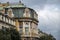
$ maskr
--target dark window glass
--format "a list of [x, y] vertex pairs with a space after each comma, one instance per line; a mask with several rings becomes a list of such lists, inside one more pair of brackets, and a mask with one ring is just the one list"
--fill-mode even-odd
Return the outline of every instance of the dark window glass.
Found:
[[28, 35], [29, 33], [29, 27], [25, 27], [25, 34]]
[[23, 22], [20, 22], [19, 26], [20, 24], [19, 28], [23, 28]]
[[21, 28], [19, 32], [21, 34], [23, 34], [23, 30]]
[[2, 30], [5, 35], [6, 32], [6, 27], [2, 26]]
[[24, 10], [22, 9], [21, 9], [15, 8], [17, 9], [13, 9], [13, 13], [15, 17], [23, 17]]

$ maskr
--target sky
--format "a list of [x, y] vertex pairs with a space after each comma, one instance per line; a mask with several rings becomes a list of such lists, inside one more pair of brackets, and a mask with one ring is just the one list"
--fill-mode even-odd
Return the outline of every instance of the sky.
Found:
[[[38, 15], [39, 25], [38, 26], [40, 29], [41, 30], [44, 32], [49, 33], [47, 34], [51, 34], [58, 40], [60, 40], [60, 0], [21, 0], [26, 6], [31, 8], [35, 10], [36, 11]], [[19, 0], [0, 0], [0, 2], [8, 2], [9, 1], [11, 3], [15, 2], [19, 2]]]

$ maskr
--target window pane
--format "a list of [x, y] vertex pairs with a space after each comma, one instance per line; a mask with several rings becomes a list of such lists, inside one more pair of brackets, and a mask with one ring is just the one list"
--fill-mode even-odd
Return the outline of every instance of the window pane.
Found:
[[23, 30], [21, 28], [19, 33], [22, 34], [23, 34]]
[[19, 28], [23, 28], [23, 22], [20, 22], [19, 25], [20, 25]]

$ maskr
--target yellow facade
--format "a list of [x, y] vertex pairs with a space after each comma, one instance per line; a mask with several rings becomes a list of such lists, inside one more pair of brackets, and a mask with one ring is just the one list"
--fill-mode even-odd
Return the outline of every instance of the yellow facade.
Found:
[[19, 23], [17, 19], [15, 20], [16, 22], [15, 21], [16, 28], [19, 32]]

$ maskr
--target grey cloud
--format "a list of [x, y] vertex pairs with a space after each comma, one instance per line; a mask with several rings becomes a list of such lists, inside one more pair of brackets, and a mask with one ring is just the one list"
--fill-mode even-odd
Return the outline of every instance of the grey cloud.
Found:
[[32, 6], [36, 5], [41, 7], [41, 8], [45, 6], [46, 4], [51, 5], [58, 5], [59, 7], [60, 3], [60, 0], [23, 0], [24, 3], [29, 6]]
[[[51, 20], [48, 19], [48, 24], [47, 21], [45, 21], [45, 19], [42, 18], [42, 19], [39, 19], [40, 20], [39, 27], [42, 31], [50, 34], [51, 33], [57, 39], [60, 37], [59, 35], [60, 35], [60, 33], [58, 32], [60, 29], [57, 28], [60, 28], [60, 27], [58, 27], [58, 23], [53, 23], [53, 22], [51, 22]], [[44, 21], [46, 22], [44, 23]], [[59, 26], [60, 26], [60, 25]]]
[[[51, 5], [52, 4], [56, 5], [60, 5], [60, 0], [22, 0], [23, 3], [29, 7], [33, 7], [33, 9], [36, 4], [38, 7], [38, 8], [43, 9], [46, 4]], [[19, 2], [19, 0], [0, 0], [0, 2], [8, 2], [6, 1], [13, 2]], [[36, 6], [35, 8], [37, 8]]]
[[47, 4], [59, 4], [60, 2], [60, 0], [47, 0]]
[[[40, 20], [39, 24], [39, 28], [43, 31], [50, 33], [51, 31], [51, 35], [52, 34], [58, 39], [56, 40], [60, 40], [59, 38], [60, 36], [60, 18], [58, 18], [57, 20], [53, 18], [46, 16], [49, 18], [45, 19], [41, 17], [40, 16], [39, 22]], [[23, 0], [22, 2], [29, 7], [30, 7], [36, 10], [42, 10], [40, 9], [44, 10], [45, 5], [56, 5], [56, 8], [57, 6], [60, 10], [60, 0]], [[13, 2], [19, 2], [19, 0], [0, 0], [0, 2], [8, 2], [6, 1]], [[59, 16], [60, 17], [60, 14], [58, 14]], [[54, 20], [53, 21], [53, 19], [54, 19]], [[57, 29], [57, 27], [58, 27], [58, 28]]]

